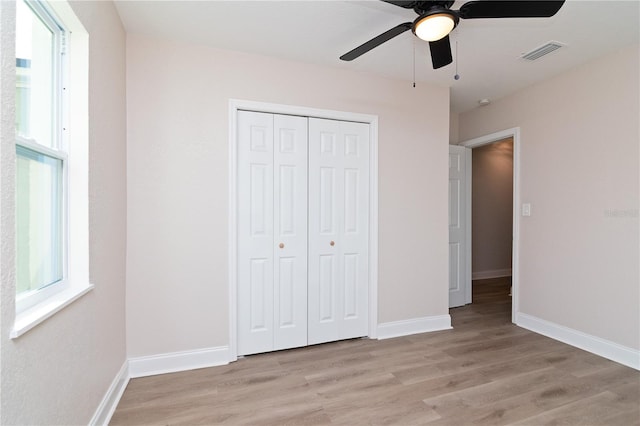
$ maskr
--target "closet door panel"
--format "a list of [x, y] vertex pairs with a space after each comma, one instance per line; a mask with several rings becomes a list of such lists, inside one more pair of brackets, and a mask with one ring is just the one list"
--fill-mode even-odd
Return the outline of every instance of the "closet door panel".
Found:
[[274, 143], [275, 147], [274, 158], [274, 234], [275, 238], [273, 247], [275, 251], [274, 288], [274, 350], [305, 346], [307, 342], [307, 167], [307, 117], [274, 115]]
[[309, 267], [308, 336], [309, 344], [315, 344], [329, 341], [338, 340], [341, 313], [342, 289], [339, 280], [342, 274], [340, 256], [336, 242], [340, 233], [340, 201], [342, 197], [341, 173], [342, 165], [340, 150], [340, 122], [310, 118], [309, 123]]
[[273, 244], [274, 234], [273, 199], [273, 115], [250, 112], [238, 112], [238, 119], [238, 271], [238, 354], [243, 355], [272, 350], [274, 334], [273, 320], [274, 274]]
[[342, 278], [344, 297], [344, 307], [340, 332], [340, 339], [362, 336], [368, 334], [369, 256], [369, 126], [361, 123], [342, 122], [341, 127], [344, 142], [343, 151], [343, 175], [344, 197], [342, 208], [343, 225], [340, 236], [342, 261], [343, 265]]
[[309, 333], [308, 340], [312, 344], [368, 335], [368, 231], [369, 189], [368, 184], [369, 128], [366, 124], [309, 118]]

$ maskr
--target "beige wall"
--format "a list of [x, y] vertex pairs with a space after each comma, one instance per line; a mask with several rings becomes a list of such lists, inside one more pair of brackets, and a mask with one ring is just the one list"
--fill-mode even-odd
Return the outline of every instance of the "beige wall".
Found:
[[454, 145], [459, 143], [459, 113], [451, 111], [450, 113], [449, 138], [449, 143]]
[[530, 87], [490, 105], [460, 115], [460, 139], [465, 140], [516, 126], [521, 127], [521, 201], [531, 204], [532, 216], [521, 218], [520, 249], [520, 302], [521, 312], [632, 348], [640, 349], [639, 274], [639, 115], [639, 47], [635, 45]]
[[513, 138], [478, 147], [472, 150], [472, 274], [478, 274], [485, 273], [489, 274], [493, 271], [511, 269], [512, 254], [513, 170]]
[[15, 149], [14, 130], [15, 54], [14, 50], [15, 2], [0, 1], [0, 12], [2, 40], [0, 51], [2, 56], [0, 141], [1, 181], [0, 227], [2, 238], [0, 258], [2, 312], [0, 333], [2, 398], [0, 424], [87, 424], [126, 358], [125, 337], [126, 166], [125, 63], [125, 34], [112, 2], [73, 2], [72, 7], [89, 33], [90, 40], [89, 65], [89, 120], [90, 278], [96, 289], [16, 340], [8, 339], [14, 316], [15, 273], [14, 258], [15, 225], [14, 198]]
[[129, 357], [224, 346], [229, 343], [227, 246], [228, 230], [228, 100], [232, 98], [379, 115], [379, 323], [447, 313], [447, 159], [449, 115], [448, 88], [423, 85], [415, 89], [409, 84], [353, 72], [129, 35], [127, 45], [128, 171], [127, 336]]

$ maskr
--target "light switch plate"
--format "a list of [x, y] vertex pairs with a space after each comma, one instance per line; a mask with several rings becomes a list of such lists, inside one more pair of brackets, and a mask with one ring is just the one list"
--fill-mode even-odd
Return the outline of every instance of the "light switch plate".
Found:
[[531, 204], [529, 203], [524, 203], [522, 206], [522, 216], [531, 216]]

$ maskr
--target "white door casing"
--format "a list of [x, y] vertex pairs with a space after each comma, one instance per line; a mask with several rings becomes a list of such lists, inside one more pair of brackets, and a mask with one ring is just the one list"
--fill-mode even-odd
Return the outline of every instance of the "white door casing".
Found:
[[471, 165], [470, 149], [455, 145], [449, 145], [449, 152], [449, 307], [456, 307], [471, 303], [471, 277], [468, 268], [470, 260], [469, 255], [470, 243], [467, 230], [468, 226], [466, 211], [471, 208], [467, 195], [466, 187], [467, 183], [467, 173], [470, 169]]
[[309, 123], [309, 256], [308, 289], [309, 293], [308, 320], [308, 340], [310, 344], [364, 336], [368, 335], [369, 239], [369, 124], [310, 118]]
[[283, 116], [254, 112], [238, 111], [238, 345], [238, 353], [243, 355], [306, 345], [307, 339], [306, 319], [307, 289], [307, 119], [302, 117]]

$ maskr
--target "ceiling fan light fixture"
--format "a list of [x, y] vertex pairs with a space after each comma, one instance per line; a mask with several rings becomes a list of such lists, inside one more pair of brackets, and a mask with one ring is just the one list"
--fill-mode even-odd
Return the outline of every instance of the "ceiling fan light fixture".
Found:
[[430, 42], [440, 40], [446, 36], [457, 26], [459, 19], [456, 14], [449, 10], [438, 9], [419, 16], [414, 22], [413, 29], [414, 34], [421, 39]]

